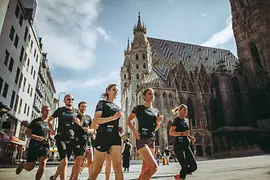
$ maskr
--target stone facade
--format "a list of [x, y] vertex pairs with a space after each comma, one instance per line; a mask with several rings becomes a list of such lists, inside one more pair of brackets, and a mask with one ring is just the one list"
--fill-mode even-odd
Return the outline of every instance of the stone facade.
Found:
[[[211, 155], [213, 151], [212, 136], [211, 132], [212, 124], [210, 105], [210, 100], [212, 95], [211, 90], [211, 74], [215, 72], [219, 66], [219, 62], [223, 62], [227, 70], [232, 72], [238, 60], [230, 51], [221, 49], [205, 47], [197, 45], [183, 43], [147, 37], [146, 27], [142, 23], [139, 14], [137, 26], [135, 25], [133, 31], [134, 37], [132, 43], [128, 42], [127, 48], [124, 53], [125, 57], [123, 65], [121, 69], [121, 106], [124, 113], [124, 119], [126, 119], [136, 105], [143, 103], [142, 93], [144, 89], [150, 87], [154, 89], [155, 95], [154, 107], [157, 107], [164, 116], [164, 120], [160, 128], [156, 134], [156, 146], [162, 150], [167, 146], [172, 147], [173, 142], [173, 138], [167, 135], [173, 120], [176, 116], [170, 111], [175, 107], [182, 103], [187, 104], [189, 111], [189, 118], [192, 129], [192, 134], [196, 137], [197, 141], [195, 147], [200, 155], [206, 154]], [[132, 133], [127, 127], [125, 121], [124, 124], [128, 137], [132, 137]], [[132, 145], [135, 145], [135, 139], [131, 138]], [[136, 119], [133, 124], [137, 126]]]

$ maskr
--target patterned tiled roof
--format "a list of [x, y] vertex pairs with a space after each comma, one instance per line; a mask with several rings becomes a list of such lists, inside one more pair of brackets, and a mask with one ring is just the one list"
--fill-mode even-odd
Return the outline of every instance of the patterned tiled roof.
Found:
[[[201, 46], [200, 45], [196, 45], [166, 40], [147, 37], [150, 45], [153, 57], [153, 63], [157, 59], [161, 59], [168, 62], [168, 61], [172, 61], [176, 63], [181, 60], [183, 64], [188, 71], [193, 71], [196, 67], [200, 67], [202, 63], [208, 73], [212, 72], [217, 66], [217, 62], [223, 59], [226, 63], [227, 69], [232, 71], [235, 64], [238, 61], [236, 57], [228, 50], [221, 49]], [[165, 62], [163, 66], [156, 66], [154, 65], [153, 69], [155, 73], [165, 81], [168, 77], [170, 71], [173, 67], [167, 66]]]

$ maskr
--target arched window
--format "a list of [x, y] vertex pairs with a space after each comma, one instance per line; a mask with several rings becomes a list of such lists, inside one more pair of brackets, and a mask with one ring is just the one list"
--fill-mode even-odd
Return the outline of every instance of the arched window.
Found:
[[155, 91], [155, 93], [154, 104], [153, 102], [154, 106], [154, 107], [158, 107], [159, 103], [159, 96]]
[[139, 69], [139, 65], [137, 63], [136, 65], [136, 69]]
[[169, 107], [173, 107], [173, 98], [171, 92], [169, 95]]
[[180, 104], [186, 104], [185, 98], [183, 96], [179, 95]]
[[137, 79], [139, 79], [139, 74], [136, 75]]
[[258, 50], [255, 43], [253, 42], [251, 42], [251, 49], [252, 55], [257, 64], [263, 69], [263, 66], [262, 66], [259, 54]]
[[209, 93], [209, 88], [207, 83], [204, 83], [204, 88], [203, 86], [204, 92], [205, 93]]
[[140, 55], [136, 54], [136, 60], [139, 60], [139, 56]]
[[145, 53], [143, 53], [143, 59], [146, 59]]
[[163, 98], [163, 106], [166, 107], [168, 106], [167, 96], [166, 92], [163, 92], [163, 96], [162, 94]]
[[175, 80], [176, 87], [179, 91], [180, 89], [180, 85], [178, 80]]
[[194, 113], [194, 109], [193, 102], [191, 98], [188, 98], [187, 102], [188, 110], [188, 117], [192, 123], [192, 126], [196, 126], [195, 117]]
[[172, 121], [169, 121], [167, 125], [167, 133], [168, 137], [167, 135], [168, 141], [168, 145], [170, 146], [174, 144], [174, 137], [169, 135], [169, 131], [172, 125]]
[[139, 88], [139, 84], [137, 84], [137, 88]]
[[124, 79], [126, 79], [126, 74], [124, 74]]
[[189, 83], [189, 90], [190, 92], [194, 92], [194, 87], [191, 81]]
[[143, 63], [143, 67], [145, 70], [146, 66], [146, 63]]
[[128, 106], [129, 108], [128, 102], [129, 104], [128, 99], [126, 96], [125, 109], [125, 115], [126, 119], [128, 116], [128, 111], [129, 113]]
[[181, 86], [181, 90], [183, 91], [187, 91], [187, 87], [185, 81], [183, 79]]

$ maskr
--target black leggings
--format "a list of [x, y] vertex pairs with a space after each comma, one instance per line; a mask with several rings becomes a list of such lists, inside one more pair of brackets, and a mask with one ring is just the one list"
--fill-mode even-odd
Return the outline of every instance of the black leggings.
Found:
[[179, 175], [180, 175], [180, 178], [185, 179], [187, 174], [189, 174], [193, 172], [197, 169], [197, 164], [192, 151], [191, 150], [189, 146], [187, 147], [183, 147], [183, 145], [177, 144], [174, 147], [174, 151], [177, 158], [182, 168]]

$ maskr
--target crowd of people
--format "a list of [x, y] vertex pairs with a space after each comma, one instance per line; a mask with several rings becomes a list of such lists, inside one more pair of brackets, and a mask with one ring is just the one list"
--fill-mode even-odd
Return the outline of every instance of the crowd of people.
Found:
[[[30, 171], [34, 168], [36, 160], [39, 160], [39, 166], [36, 175], [36, 179], [41, 179], [48, 159], [49, 151], [49, 144], [55, 144], [58, 150], [60, 162], [55, 173], [49, 179], [54, 180], [58, 177], [62, 180], [66, 180], [67, 176], [67, 167], [70, 156], [73, 155], [75, 158], [71, 173], [69, 177], [70, 180], [77, 180], [83, 168], [88, 168], [89, 180], [96, 180], [101, 171], [104, 163], [106, 160], [106, 170], [105, 168], [106, 179], [110, 179], [111, 165], [114, 171], [116, 180], [124, 180], [123, 169], [129, 172], [132, 145], [130, 144], [129, 139], [125, 139], [123, 144], [120, 134], [124, 131], [119, 126], [119, 121], [123, 114], [120, 109], [114, 102], [118, 94], [118, 89], [116, 84], [110, 84], [102, 95], [102, 99], [97, 103], [93, 121], [90, 116], [86, 114], [87, 102], [79, 102], [78, 109], [74, 107], [74, 97], [70, 94], [65, 95], [64, 99], [65, 107], [59, 107], [50, 117], [50, 107], [45, 105], [42, 108], [41, 117], [33, 120], [28, 127], [26, 131], [26, 135], [31, 138], [28, 150], [27, 161], [19, 165], [16, 170], [16, 174], [20, 174], [22, 170]], [[132, 130], [133, 134], [136, 139], [136, 147], [142, 159], [142, 168], [138, 180], [148, 180], [156, 173], [158, 166], [155, 156], [155, 132], [160, 128], [163, 118], [158, 109], [152, 106], [154, 99], [154, 90], [148, 87], [143, 93], [144, 103], [136, 106], [126, 120], [128, 127]], [[187, 174], [189, 174], [197, 169], [197, 165], [193, 154], [189, 147], [190, 143], [196, 140], [190, 134], [188, 122], [185, 118], [187, 114], [187, 106], [183, 104], [173, 110], [174, 113], [178, 113], [178, 117], [174, 119], [172, 126], [169, 132], [170, 135], [175, 137], [174, 152], [182, 168], [179, 174], [175, 176], [175, 180], [180, 180], [185, 179]], [[52, 122], [58, 117], [57, 126], [57, 131], [53, 129]], [[138, 123], [138, 129], [135, 128], [131, 122], [137, 117]]]

